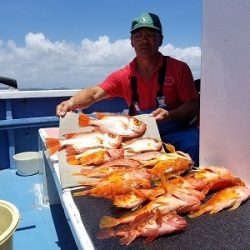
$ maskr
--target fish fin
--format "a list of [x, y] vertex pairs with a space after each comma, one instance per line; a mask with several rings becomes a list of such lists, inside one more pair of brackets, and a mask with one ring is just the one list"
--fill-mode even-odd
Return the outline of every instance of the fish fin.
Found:
[[161, 182], [162, 186], [166, 193], [172, 194], [174, 190], [174, 188], [172, 184], [170, 184], [172, 183], [167, 181], [167, 177], [164, 175], [162, 175], [161, 178]]
[[76, 133], [66, 133], [68, 134], [64, 134], [63, 137], [65, 139], [70, 139], [75, 137]]
[[106, 239], [112, 237], [113, 237], [115, 232], [113, 228], [104, 228], [100, 230], [96, 235], [98, 239]]
[[81, 113], [79, 115], [79, 126], [81, 127], [85, 127], [90, 125], [90, 121], [91, 121], [90, 117], [85, 114]]
[[81, 176], [83, 175], [79, 172], [73, 172], [72, 175], [75, 176]]
[[237, 202], [234, 204], [235, 205], [230, 208], [227, 210], [231, 211], [236, 209], [240, 206], [241, 202], [239, 202], [241, 201]]
[[139, 189], [134, 189], [133, 192], [140, 197], [145, 198], [149, 200], [151, 200], [151, 201], [156, 199], [156, 195], [155, 197], [152, 193], [152, 195], [144, 193], [144, 192]]
[[81, 169], [81, 174], [85, 176], [87, 176], [93, 172], [93, 169]]
[[52, 155], [61, 149], [60, 140], [57, 138], [45, 138], [45, 143], [47, 147], [50, 154], [51, 155]]
[[135, 151], [131, 149], [125, 149], [125, 151], [126, 153], [131, 154], [135, 153]]
[[125, 236], [121, 238], [119, 242], [120, 242], [120, 245], [128, 245], [133, 241], [134, 241], [137, 236], [135, 232], [134, 231], [130, 231], [128, 232], [127, 232]]
[[102, 119], [102, 118], [107, 116], [107, 114], [100, 112], [94, 112], [95, 115], [98, 120]]
[[194, 218], [198, 217], [204, 213], [205, 212], [204, 209], [199, 209], [199, 210], [193, 213], [189, 214], [188, 215], [189, 218]]
[[170, 153], [172, 153], [176, 152], [175, 147], [171, 144], [167, 143], [163, 143], [163, 144]]
[[74, 198], [75, 197], [87, 195], [90, 193], [90, 190], [84, 190], [86, 191], [81, 191], [73, 193]]
[[158, 234], [158, 229], [154, 229], [156, 230], [152, 230], [151, 233], [153, 235], [148, 236], [144, 241], [145, 243], [149, 243], [153, 241], [154, 239], [158, 237], [159, 233]]
[[119, 224], [119, 220], [113, 217], [109, 216], [103, 216], [100, 221], [99, 226], [101, 228], [113, 227]]
[[211, 188], [210, 184], [208, 184], [200, 191], [203, 193], [205, 194], [203, 195], [207, 195], [210, 190], [210, 186]]
[[74, 155], [68, 155], [66, 158], [67, 163], [70, 165], [79, 165], [80, 163], [81, 162], [77, 159], [76, 159]]
[[216, 207], [212, 209], [209, 213], [209, 214], [213, 214], [217, 213], [223, 209], [222, 207]]

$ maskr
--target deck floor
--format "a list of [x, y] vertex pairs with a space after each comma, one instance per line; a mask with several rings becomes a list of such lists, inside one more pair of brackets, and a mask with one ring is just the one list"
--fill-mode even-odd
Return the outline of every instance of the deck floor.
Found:
[[59, 249], [66, 250], [76, 250], [77, 247], [66, 219], [62, 206], [59, 204], [47, 206], [43, 206], [41, 200], [40, 183], [41, 181], [39, 175], [27, 176], [21, 176], [17, 175], [15, 170], [6, 169], [0, 171], [0, 199], [10, 202], [17, 207], [21, 215], [19, 224], [13, 238], [14, 249], [17, 250], [31, 249], [38, 250], [45, 250], [43, 249], [55, 250]]

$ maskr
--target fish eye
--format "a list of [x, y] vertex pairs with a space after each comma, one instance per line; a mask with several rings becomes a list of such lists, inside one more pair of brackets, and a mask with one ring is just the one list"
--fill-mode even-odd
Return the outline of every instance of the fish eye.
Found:
[[117, 136], [115, 135], [110, 133], [107, 135], [111, 138], [115, 138]]
[[143, 123], [141, 121], [135, 118], [134, 119], [134, 124], [137, 126], [139, 126]]

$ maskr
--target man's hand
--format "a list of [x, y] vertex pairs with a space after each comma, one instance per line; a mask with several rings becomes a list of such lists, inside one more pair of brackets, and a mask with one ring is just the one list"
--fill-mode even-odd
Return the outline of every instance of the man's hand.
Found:
[[58, 106], [57, 104], [56, 111], [56, 115], [59, 116], [63, 117], [65, 116], [67, 112], [72, 111], [73, 111], [73, 104], [71, 100], [71, 99], [61, 102]]
[[155, 117], [156, 121], [160, 121], [166, 119], [168, 117], [169, 113], [168, 111], [162, 108], [157, 108], [157, 109], [153, 111], [150, 115], [154, 117]]

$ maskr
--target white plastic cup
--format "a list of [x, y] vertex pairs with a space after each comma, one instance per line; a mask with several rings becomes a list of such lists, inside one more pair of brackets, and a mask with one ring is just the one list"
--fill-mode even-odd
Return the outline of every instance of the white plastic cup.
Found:
[[34, 152], [30, 151], [32, 152], [25, 152], [19, 153], [13, 156], [14, 159], [16, 164], [17, 174], [23, 176], [27, 176], [37, 174], [39, 171], [39, 166], [41, 158], [39, 152]]
[[13, 234], [15, 231], [17, 227], [19, 222], [20, 216], [18, 209], [12, 204], [6, 201], [2, 200], [0, 200], [0, 250], [12, 250], [13, 248]]

